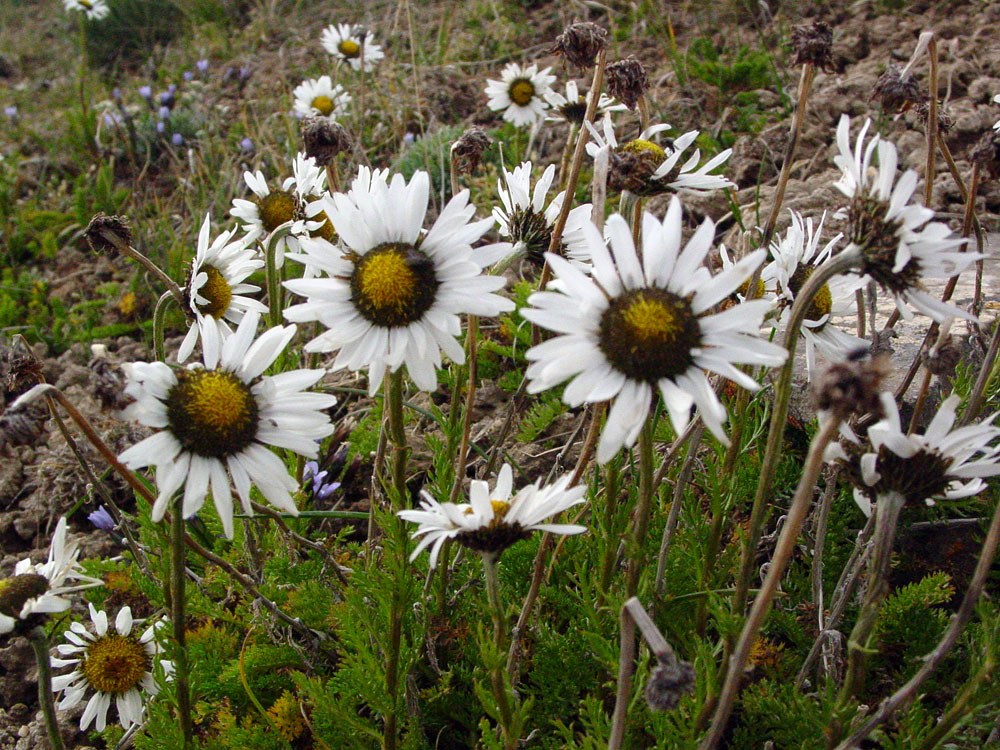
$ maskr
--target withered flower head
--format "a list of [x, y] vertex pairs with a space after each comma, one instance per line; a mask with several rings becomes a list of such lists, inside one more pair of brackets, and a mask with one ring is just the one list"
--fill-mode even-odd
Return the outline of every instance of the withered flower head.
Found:
[[941, 326], [941, 331], [934, 345], [928, 350], [921, 352], [921, 362], [932, 374], [942, 378], [949, 378], [954, 376], [957, 365], [961, 359], [960, 339], [949, 333], [951, 322], [950, 320]]
[[631, 110], [635, 110], [640, 99], [650, 85], [644, 66], [633, 55], [621, 60], [617, 61], [608, 65], [605, 72], [607, 87], [609, 94], [623, 103]]
[[834, 413], [842, 420], [853, 414], [873, 414], [881, 417], [880, 384], [890, 371], [890, 359], [886, 356], [869, 357], [867, 352], [861, 348], [846, 360], [832, 364], [815, 380], [814, 387], [817, 406], [820, 410]]
[[318, 165], [325, 166], [331, 164], [336, 154], [347, 151], [351, 148], [351, 139], [345, 128], [340, 124], [322, 116], [311, 116], [303, 119], [301, 129], [306, 156], [314, 158]]
[[454, 167], [459, 174], [470, 174], [478, 168], [483, 154], [492, 142], [484, 130], [478, 127], [474, 127], [467, 130], [451, 147], [451, 151]]
[[135, 400], [125, 392], [126, 383], [119, 364], [110, 360], [106, 346], [99, 344], [94, 344], [91, 348], [93, 357], [88, 364], [93, 376], [91, 382], [94, 396], [99, 400], [105, 409], [119, 411], [124, 409]]
[[564, 55], [569, 62], [581, 69], [588, 69], [594, 66], [597, 55], [605, 47], [608, 34], [604, 28], [596, 24], [587, 22], [569, 24], [557, 38], [550, 51], [551, 53]]
[[696, 672], [690, 663], [677, 659], [673, 653], [657, 654], [658, 665], [653, 669], [645, 688], [645, 698], [647, 703], [652, 710], [666, 711], [675, 708], [682, 696], [694, 691]]
[[[938, 123], [937, 128], [939, 133], [948, 133], [953, 129], [955, 121], [953, 116], [939, 102], [937, 110]], [[930, 109], [929, 102], [930, 101], [926, 100], [917, 104], [914, 108], [919, 124], [923, 127], [926, 127]]]
[[28, 349], [16, 344], [6, 351], [5, 361], [2, 363], [6, 372], [3, 385], [5, 398], [11, 402], [24, 393], [43, 381], [41, 361]]
[[991, 130], [983, 135], [970, 152], [970, 159], [977, 164], [993, 178], [1000, 176], [1000, 131]]
[[799, 25], [793, 29], [791, 39], [794, 52], [794, 63], [799, 64], [812, 63], [815, 67], [827, 72], [834, 72], [834, 67], [831, 55], [831, 48], [833, 35], [830, 26], [824, 22], [818, 21], [811, 24]]
[[884, 110], [891, 112], [905, 112], [909, 107], [926, 101], [926, 95], [919, 87], [915, 79], [908, 72], [904, 73], [903, 69], [895, 65], [890, 64], [886, 70], [877, 80], [872, 90], [869, 100], [877, 98]]
[[93, 252], [112, 254], [116, 252], [119, 244], [132, 245], [132, 238], [131, 227], [126, 216], [109, 216], [102, 212], [98, 212], [91, 220], [85, 231], [85, 236]]

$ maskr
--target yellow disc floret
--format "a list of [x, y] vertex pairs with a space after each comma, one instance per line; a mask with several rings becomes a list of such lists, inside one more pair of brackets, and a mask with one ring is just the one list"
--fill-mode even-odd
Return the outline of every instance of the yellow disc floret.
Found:
[[49, 585], [48, 579], [41, 575], [35, 574], [22, 574], [0, 580], [0, 613], [19, 620], [23, 606], [29, 599], [40, 597], [48, 591]]
[[283, 224], [296, 218], [299, 207], [298, 201], [294, 195], [284, 190], [275, 190], [258, 200], [258, 211], [261, 222], [266, 231], [270, 232]]
[[520, 106], [525, 106], [531, 101], [535, 94], [535, 88], [532, 82], [527, 79], [521, 78], [512, 82], [508, 91], [510, 99], [516, 104]]
[[400, 243], [386, 243], [373, 249], [359, 259], [351, 279], [352, 300], [362, 315], [375, 324], [385, 327], [405, 326], [419, 319], [433, 304], [438, 283], [436, 277], [433, 263], [428, 256], [411, 245]]
[[231, 286], [220, 271], [214, 267], [206, 264], [199, 269], [207, 275], [207, 279], [198, 291], [198, 295], [209, 302], [202, 304], [196, 303], [199, 311], [204, 315], [217, 319], [221, 319], [229, 308], [233, 296]]
[[334, 109], [334, 102], [329, 96], [321, 95], [314, 98], [311, 103], [311, 107], [325, 116], [330, 116]]
[[133, 637], [113, 633], [99, 638], [88, 646], [80, 668], [88, 683], [96, 690], [103, 693], [116, 694], [124, 693], [138, 686], [151, 665], [150, 657], [141, 643]]
[[355, 41], [351, 39], [345, 39], [339, 43], [337, 49], [342, 56], [348, 59], [353, 59], [360, 56], [360, 45]]
[[250, 388], [233, 374], [224, 370], [195, 370], [184, 371], [178, 374], [178, 383], [169, 390], [166, 399], [168, 421], [171, 431], [184, 448], [204, 457], [224, 458], [240, 451], [254, 441], [258, 424], [258, 407]]
[[642, 139], [636, 139], [626, 143], [620, 147], [620, 152], [635, 154], [648, 154], [654, 156], [661, 161], [665, 160], [667, 157], [665, 150], [660, 146], [650, 141]]

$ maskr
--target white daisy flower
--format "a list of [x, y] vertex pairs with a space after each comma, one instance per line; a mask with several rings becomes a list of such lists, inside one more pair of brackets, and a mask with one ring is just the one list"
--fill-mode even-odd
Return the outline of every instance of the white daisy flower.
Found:
[[342, 86], [333, 84], [330, 76], [324, 75], [317, 79], [308, 79], [299, 84], [293, 91], [294, 101], [294, 111], [301, 116], [309, 116], [320, 115], [336, 120], [346, 113], [351, 97]]
[[373, 42], [370, 33], [360, 27], [353, 27], [349, 24], [338, 24], [329, 26], [322, 32], [320, 40], [325, 50], [340, 62], [346, 62], [356, 71], [361, 70], [363, 53], [364, 70], [369, 71], [373, 69], [378, 61], [385, 57], [381, 47]]
[[257, 200], [234, 199], [230, 214], [244, 223], [249, 241], [259, 240], [266, 248], [275, 232], [287, 228], [288, 232], [278, 239], [275, 248], [275, 266], [281, 268], [286, 250], [296, 252], [299, 248], [299, 239], [321, 231], [323, 224], [315, 209], [309, 213], [309, 204], [325, 193], [325, 171], [318, 167], [315, 160], [300, 153], [293, 162], [293, 176], [285, 179], [280, 189], [270, 189], [261, 171], [244, 173], [244, 180]]
[[[580, 93], [577, 82], [573, 80], [568, 80], [565, 87], [565, 95], [554, 89], [549, 91], [546, 98], [551, 108], [550, 113], [545, 119], [549, 121], [564, 120], [579, 126], [584, 122], [587, 106], [587, 96]], [[602, 92], [599, 97], [595, 115], [595, 119], [602, 117], [609, 112], [624, 111], [628, 108], [623, 104], [617, 103], [615, 99]]]
[[[850, 118], [843, 114], [837, 129], [838, 155], [833, 159], [842, 172], [841, 178], [833, 185], [852, 201], [846, 210], [848, 241], [862, 252], [860, 272], [871, 278], [893, 295], [897, 307], [904, 318], [913, 318], [909, 306], [939, 322], [949, 317], [959, 317], [975, 320], [974, 316], [937, 299], [923, 290], [921, 283], [924, 278], [948, 278], [959, 274], [983, 256], [973, 252], [955, 252], [968, 240], [954, 236], [945, 223], [931, 222], [935, 211], [920, 205], [909, 203], [917, 186], [918, 176], [914, 170], [907, 170], [896, 183], [897, 151], [893, 144], [874, 136], [865, 146], [864, 139], [872, 121], [866, 119], [852, 152], [850, 141]], [[878, 172], [873, 178], [869, 171], [876, 148], [878, 152]]]
[[[993, 129], [1000, 131], [1000, 119], [994, 124]], [[1000, 104], [1000, 94], [996, 94], [993, 99], [994, 102]]]
[[102, 581], [84, 575], [77, 562], [79, 553], [77, 543], [66, 543], [67, 523], [65, 517], [60, 517], [51, 542], [46, 562], [37, 565], [27, 557], [16, 564], [12, 576], [0, 579], [0, 634], [10, 633], [21, 623], [25, 623], [32, 615], [62, 612], [70, 609], [71, 603], [64, 595], [99, 585]]
[[544, 523], [546, 519], [583, 502], [586, 491], [586, 485], [568, 486], [571, 476], [565, 476], [553, 484], [540, 487], [541, 479], [521, 489], [511, 500], [512, 472], [510, 465], [503, 464], [492, 493], [487, 482], [475, 480], [471, 483], [468, 504], [440, 503], [424, 490], [420, 509], [402, 510], [397, 513], [404, 520], [419, 524], [412, 538], [422, 537], [410, 557], [412, 562], [426, 547], [431, 547], [429, 566], [435, 567], [441, 547], [447, 539], [454, 539], [465, 547], [484, 553], [498, 554], [515, 543], [530, 536], [534, 530], [567, 535], [584, 533], [587, 527], [571, 524]]
[[100, 20], [107, 16], [110, 12], [110, 8], [104, 0], [63, 0], [65, 10], [70, 11], [78, 11], [83, 12], [88, 20]]
[[516, 63], [509, 63], [502, 72], [500, 80], [489, 79], [485, 92], [488, 98], [488, 105], [491, 110], [504, 112], [503, 119], [519, 127], [530, 127], [541, 120], [549, 106], [548, 97], [551, 92], [551, 84], [557, 79], [550, 73], [551, 67], [539, 71], [535, 64], [524, 67]]
[[904, 497], [907, 503], [933, 505], [936, 500], [955, 500], [979, 494], [986, 486], [982, 478], [1000, 475], [1000, 449], [995, 442], [1000, 435], [1000, 429], [993, 424], [996, 413], [981, 423], [952, 429], [961, 397], [953, 395], [945, 400], [923, 434], [906, 434], [901, 424], [899, 412], [892, 394], [885, 392], [880, 395], [884, 418], [867, 429], [872, 451], [864, 453], [855, 461], [851, 461], [841, 444], [836, 444], [826, 453], [827, 460], [839, 459], [855, 466], [860, 479], [854, 491], [855, 500], [866, 515], [870, 515], [872, 500], [883, 494], [894, 492]]
[[151, 697], [157, 695], [158, 687], [153, 676], [157, 663], [167, 675], [173, 671], [172, 662], [158, 658], [161, 650], [156, 641], [156, 632], [164, 621], [158, 621], [145, 629], [140, 636], [134, 632], [136, 623], [128, 606], [121, 609], [115, 618], [114, 629], [109, 628], [108, 614], [89, 604], [92, 630], [79, 623], [73, 623], [64, 635], [67, 642], [56, 647], [59, 654], [68, 658], [51, 658], [51, 665], [56, 668], [74, 666], [73, 672], [52, 678], [52, 692], [64, 691], [58, 706], [59, 710], [67, 710], [79, 704], [89, 691], [93, 692], [81, 718], [80, 729], [85, 730], [94, 721], [96, 731], [103, 731], [107, 723], [107, 713], [114, 698], [121, 725], [126, 730], [142, 721], [145, 708], [143, 696]]
[[[797, 212], [791, 211], [791, 224], [782, 240], [772, 243], [770, 250], [774, 260], [763, 269], [761, 277], [766, 287], [773, 289], [784, 308], [780, 322], [782, 327], [787, 326], [791, 304], [816, 267], [828, 260], [842, 235], [838, 234], [820, 250], [818, 248], [825, 216], [821, 218], [818, 226], [814, 228], [812, 218], [803, 219]], [[814, 297], [800, 331], [806, 343], [807, 376], [812, 380], [815, 369], [815, 355], [817, 347], [829, 360], [840, 361], [859, 349], [867, 350], [870, 344], [865, 340], [844, 332], [832, 324], [830, 319], [852, 314], [855, 310], [855, 292], [864, 284], [857, 279], [838, 275], [826, 283]]]
[[255, 310], [247, 311], [234, 333], [223, 341], [218, 357], [204, 350], [204, 366], [194, 364], [181, 371], [160, 362], [148, 363], [136, 362], [125, 365], [127, 380], [126, 393], [137, 400], [125, 410], [125, 415], [158, 431], [124, 452], [119, 458], [131, 469], [155, 466], [159, 494], [151, 512], [154, 523], [161, 520], [174, 493], [184, 486], [182, 513], [188, 519], [202, 508], [209, 486], [227, 538], [233, 537], [233, 508], [230, 477], [248, 515], [252, 515], [250, 488], [255, 484], [265, 498], [282, 511], [298, 514], [290, 494], [299, 486], [282, 461], [268, 446], [290, 450], [310, 458], [316, 458], [319, 440], [335, 430], [323, 410], [336, 404], [335, 396], [303, 391], [321, 380], [324, 370], [296, 370], [261, 378], [296, 333], [295, 326], [271, 328], [254, 341], [259, 315]]
[[322, 278], [286, 280], [286, 288], [308, 300], [285, 310], [286, 319], [297, 322], [318, 320], [329, 329], [305, 345], [308, 352], [339, 351], [332, 369], [369, 370], [369, 392], [376, 393], [387, 370], [395, 371], [405, 363], [411, 380], [424, 392], [437, 388], [436, 369], [441, 366], [441, 350], [457, 363], [464, 362], [464, 351], [455, 338], [460, 334], [460, 313], [489, 317], [514, 308], [511, 301], [492, 293], [505, 286], [503, 277], [483, 275], [481, 271], [510, 252], [510, 243], [472, 247], [493, 224], [492, 218], [470, 223], [476, 208], [468, 203], [467, 189], [453, 197], [427, 232], [422, 230], [429, 194], [429, 176], [418, 170], [408, 185], [398, 173], [389, 182], [387, 173], [361, 167], [349, 193], [323, 197], [324, 209], [345, 248], [317, 238], [302, 242], [304, 254], [290, 257], [313, 265], [326, 275]]
[[[561, 210], [566, 191], [559, 192], [546, 208], [545, 200], [556, 173], [556, 165], [549, 165], [535, 185], [534, 191], [531, 190], [531, 161], [514, 168], [512, 173], [503, 168], [503, 177], [497, 182], [498, 192], [503, 206], [493, 208], [493, 215], [499, 225], [500, 235], [511, 240], [516, 251], [523, 248], [529, 260], [540, 266], [544, 261], [544, 253], [548, 250], [554, 225]], [[561, 240], [561, 249], [564, 256], [583, 270], [588, 268], [590, 253], [588, 242], [589, 235], [582, 231], [584, 225], [590, 223], [592, 206], [588, 203], [573, 208], [569, 212]]]
[[637, 195], [650, 196], [676, 190], [706, 191], [736, 186], [725, 177], [709, 173], [729, 159], [732, 149], [725, 149], [699, 167], [701, 156], [698, 147], [682, 164], [680, 161], [685, 151], [698, 138], [699, 130], [690, 131], [675, 139], [671, 145], [663, 147], [650, 140], [655, 135], [670, 128], [667, 124], [652, 125], [641, 132], [638, 138], [618, 145], [610, 115], [605, 115], [603, 122], [603, 137], [592, 124], [586, 123], [594, 140], [586, 145], [587, 153], [596, 158], [601, 149], [611, 152], [611, 167], [608, 178], [608, 188], [618, 191], [626, 190]]
[[249, 309], [265, 314], [268, 309], [266, 305], [242, 294], [260, 292], [260, 287], [244, 283], [245, 279], [264, 265], [264, 261], [254, 257], [254, 250], [248, 246], [250, 238], [229, 242], [236, 230], [225, 231], [209, 245], [210, 218], [207, 214], [199, 235], [197, 248], [185, 293], [191, 311], [195, 319], [177, 352], [177, 361], [182, 364], [191, 354], [199, 338], [210, 359], [217, 359], [223, 340], [232, 333], [227, 321], [237, 325]]
[[757, 382], [732, 365], [751, 364], [772, 367], [783, 364], [788, 352], [758, 336], [761, 322], [771, 302], [755, 299], [714, 314], [712, 308], [735, 292], [764, 258], [765, 250], [753, 252], [729, 269], [713, 277], [703, 264], [714, 239], [714, 225], [708, 218], [681, 250], [681, 203], [675, 196], [662, 223], [649, 213], [643, 214], [641, 262], [634, 246], [628, 221], [616, 213], [605, 224], [612, 251], [595, 241], [590, 278], [556, 255], [546, 256], [559, 283], [558, 290], [533, 293], [521, 314], [528, 320], [559, 335], [527, 350], [529, 392], [536, 393], [570, 379], [562, 399], [571, 406], [614, 399], [596, 453], [600, 464], [609, 461], [621, 447], [634, 444], [657, 391], [661, 394], [676, 432], [681, 433], [689, 421], [691, 405], [696, 405], [706, 426], [720, 441], [729, 444], [722, 425], [727, 415], [703, 370], [715, 372], [750, 390], [759, 390]]

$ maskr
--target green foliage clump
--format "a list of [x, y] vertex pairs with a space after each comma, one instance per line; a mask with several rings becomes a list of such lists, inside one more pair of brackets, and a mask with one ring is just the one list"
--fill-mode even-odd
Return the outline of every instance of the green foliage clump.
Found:
[[85, 29], [87, 56], [95, 64], [103, 67], [122, 66], [135, 66], [147, 59], [151, 51], [172, 41], [185, 29], [185, 17], [172, 0], [110, 0], [108, 4], [111, 10], [110, 14], [103, 19], [86, 23]]
[[688, 75], [704, 82], [718, 89], [722, 94], [764, 88], [778, 88], [773, 60], [766, 51], [753, 49], [746, 46], [740, 46], [734, 54], [719, 50], [711, 39], [703, 37], [692, 42], [684, 58], [684, 64]]

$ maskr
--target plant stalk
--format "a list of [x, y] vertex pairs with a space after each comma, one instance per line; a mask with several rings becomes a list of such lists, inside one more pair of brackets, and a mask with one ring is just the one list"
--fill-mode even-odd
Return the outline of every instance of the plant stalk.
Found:
[[182, 514], [182, 496], [179, 495], [174, 502], [173, 512], [170, 521], [171, 526], [170, 581], [171, 605], [171, 618], [176, 649], [174, 655], [174, 679], [177, 697], [178, 717], [183, 739], [184, 750], [192, 747], [192, 725], [188, 657], [186, 645], [185, 557], [184, 540], [184, 520]]
[[54, 704], [52, 685], [52, 677], [48, 637], [43, 627], [37, 626], [30, 631], [28, 638], [32, 646], [36, 659], [38, 671], [37, 683], [39, 702], [44, 718], [47, 734], [52, 750], [65, 750], [65, 746], [60, 732]]

